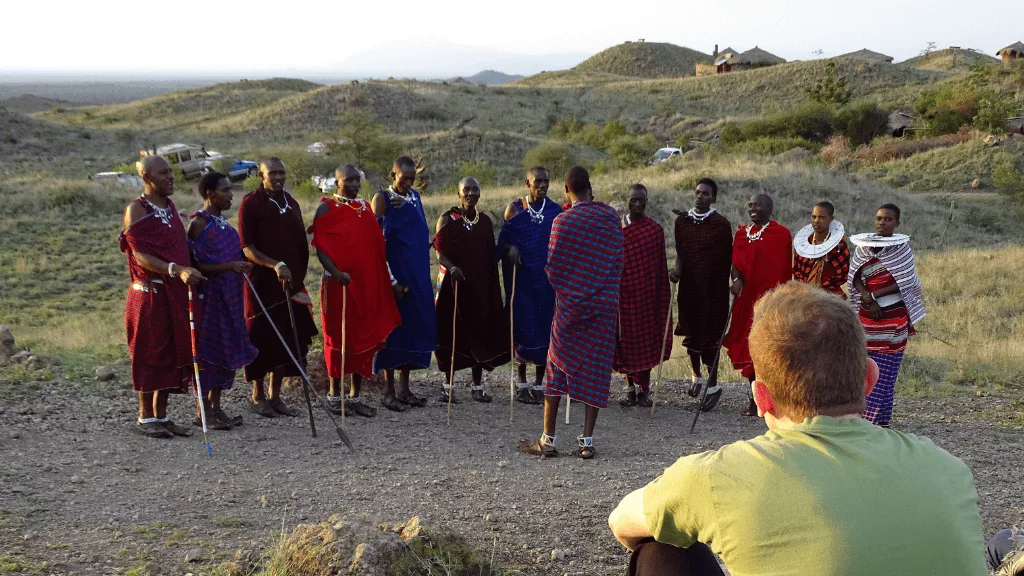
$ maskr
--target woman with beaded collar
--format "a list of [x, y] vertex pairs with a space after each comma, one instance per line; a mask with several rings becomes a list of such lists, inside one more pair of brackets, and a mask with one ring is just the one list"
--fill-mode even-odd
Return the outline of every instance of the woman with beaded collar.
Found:
[[821, 201], [812, 208], [811, 223], [800, 230], [793, 238], [794, 260], [794, 279], [817, 286], [846, 300], [843, 287], [847, 280], [850, 260], [850, 252], [844, 237], [845, 231], [844, 226], [834, 218], [835, 208], [831, 202]]

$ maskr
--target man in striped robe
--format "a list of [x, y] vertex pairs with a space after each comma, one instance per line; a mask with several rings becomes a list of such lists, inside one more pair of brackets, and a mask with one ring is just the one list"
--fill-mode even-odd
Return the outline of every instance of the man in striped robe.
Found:
[[618, 312], [623, 250], [623, 237], [618, 215], [612, 207], [594, 200], [588, 172], [583, 167], [574, 167], [567, 172], [565, 179], [566, 193], [573, 205], [556, 218], [552, 227], [546, 272], [556, 294], [555, 315], [547, 361], [543, 434], [534, 442], [520, 441], [518, 447], [523, 452], [544, 457], [557, 456], [555, 431], [558, 408], [563, 395], [586, 405], [584, 431], [577, 439], [579, 457], [586, 459], [594, 457], [593, 433], [599, 409], [607, 407], [615, 343], [615, 329]]

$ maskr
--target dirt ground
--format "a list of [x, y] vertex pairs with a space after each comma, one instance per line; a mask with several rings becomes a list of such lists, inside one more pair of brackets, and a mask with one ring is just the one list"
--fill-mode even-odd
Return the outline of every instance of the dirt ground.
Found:
[[[694, 402], [683, 395], [683, 382], [666, 382], [653, 418], [648, 410], [611, 407], [601, 414], [596, 433], [597, 458], [587, 462], [568, 455], [582, 426], [583, 406], [573, 405], [570, 426], [560, 417], [560, 459], [538, 460], [515, 452], [514, 441], [540, 433], [541, 407], [516, 404], [513, 422], [509, 424], [507, 370], [489, 377], [496, 401], [488, 406], [472, 402], [466, 389], [446, 426], [444, 405], [435, 400], [442, 376], [423, 372], [413, 390], [432, 399], [427, 407], [400, 414], [381, 411], [376, 419], [347, 418], [347, 429], [359, 452], [345, 451], [323, 414], [317, 413], [319, 437], [311, 439], [305, 417], [264, 420], [245, 410], [246, 387], [237, 387], [228, 395], [227, 412], [245, 415], [245, 426], [229, 432], [210, 432], [213, 456], [205, 454], [200, 433], [186, 439], [151, 440], [132, 432], [136, 401], [126, 382], [126, 367], [120, 365], [117, 383], [59, 382], [34, 389], [13, 387], [4, 394], [0, 409], [0, 559], [15, 572], [50, 574], [197, 573], [234, 557], [238, 549], [258, 555], [295, 524], [324, 521], [333, 514], [363, 515], [397, 522], [418, 514], [425, 524], [453, 530], [503, 565], [526, 574], [622, 574], [628, 556], [607, 531], [606, 516], [622, 496], [655, 477], [677, 457], [757, 435], [764, 430], [763, 421], [738, 415], [747, 403], [743, 386], [729, 384], [718, 408], [701, 416], [695, 435], [687, 434]], [[1009, 410], [1013, 399], [964, 393], [959, 400], [897, 400], [896, 427], [927, 436], [969, 464], [975, 475], [987, 535], [1019, 520], [1022, 506], [1020, 471], [1024, 466], [1021, 430], [989, 424], [977, 416]], [[193, 409], [188, 397], [172, 398], [172, 419], [188, 423]], [[568, 552], [564, 561], [551, 561], [553, 548]], [[293, 405], [300, 406], [300, 397], [292, 390]]]

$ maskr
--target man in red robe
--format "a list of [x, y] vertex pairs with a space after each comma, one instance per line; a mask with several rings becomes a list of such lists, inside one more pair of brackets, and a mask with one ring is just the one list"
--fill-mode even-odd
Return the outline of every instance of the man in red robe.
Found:
[[174, 191], [174, 174], [168, 162], [159, 156], [146, 156], [139, 164], [139, 173], [144, 183], [144, 193], [129, 204], [124, 215], [124, 229], [119, 238], [121, 251], [127, 256], [131, 284], [126, 301], [125, 318], [133, 386], [139, 394], [139, 411], [137, 430], [147, 437], [168, 438], [173, 435], [190, 436], [190, 431], [169, 421], [166, 413], [169, 393], [184, 393], [193, 379], [193, 365], [188, 313], [188, 289], [205, 280], [202, 274], [191, 267], [191, 258], [184, 225], [170, 197]]
[[[384, 345], [388, 334], [401, 323], [393, 292], [386, 259], [384, 238], [368, 203], [358, 197], [362, 176], [356, 166], [346, 165], [335, 170], [339, 194], [323, 198], [318, 206], [309, 232], [313, 235], [312, 244], [324, 269], [321, 293], [321, 314], [324, 343], [324, 355], [329, 377], [328, 410], [337, 414], [345, 413], [368, 417], [376, 416], [376, 409], [362, 403], [359, 398], [363, 378], [372, 379], [372, 358]], [[352, 376], [349, 397], [345, 399], [344, 380], [347, 375]]]
[[[772, 219], [773, 199], [764, 193], [752, 196], [746, 206], [752, 223], [739, 225], [735, 235], [732, 253], [732, 293], [735, 298], [729, 331], [723, 342], [734, 367], [752, 383], [756, 378], [748, 344], [748, 338], [753, 320], [753, 309], [756, 302], [771, 289], [792, 279], [792, 236], [789, 230]], [[757, 416], [756, 405], [751, 397], [745, 416]]]
[[460, 205], [445, 212], [438, 220], [433, 245], [439, 256], [438, 292], [435, 300], [437, 319], [437, 347], [435, 352], [438, 368], [446, 374], [447, 386], [442, 392], [441, 402], [455, 401], [451, 371], [471, 368], [473, 401], [491, 403], [492, 397], [483, 387], [482, 374], [484, 369], [489, 371], [509, 361], [511, 348], [508, 317], [504, 309], [495, 258], [494, 226], [488, 215], [476, 209], [481, 193], [479, 184], [475, 178], [467, 177], [458, 183]]
[[617, 343], [613, 368], [627, 377], [627, 393], [619, 405], [650, 407], [652, 403], [649, 390], [651, 369], [671, 357], [672, 340], [666, 336], [670, 311], [670, 289], [663, 226], [645, 215], [649, 191], [641, 184], [635, 184], [629, 188], [627, 215], [623, 218], [623, 266], [619, 302]]

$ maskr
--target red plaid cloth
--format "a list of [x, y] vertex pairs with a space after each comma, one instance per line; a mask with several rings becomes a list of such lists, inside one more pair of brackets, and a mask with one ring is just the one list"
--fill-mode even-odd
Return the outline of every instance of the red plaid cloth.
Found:
[[829, 292], [846, 299], [846, 296], [842, 289], [847, 281], [850, 263], [850, 253], [845, 237], [839, 244], [823, 257], [814, 259], [804, 257], [794, 252], [794, 268], [793, 273], [794, 279], [819, 286]]
[[618, 312], [623, 250], [623, 238], [618, 216], [614, 209], [600, 201], [579, 202], [568, 211], [559, 215], [554, 221], [549, 242], [548, 262], [545, 269], [556, 294], [555, 317], [552, 328], [545, 383], [546, 395], [568, 395], [573, 399], [598, 408], [607, 407], [615, 345], [615, 329]]
[[125, 314], [126, 332], [131, 363], [133, 388], [138, 391], [147, 392], [166, 390], [173, 392], [185, 392], [193, 377], [191, 340], [189, 327], [187, 287], [179, 279], [145, 270], [136, 260], [135, 253], [147, 254], [181, 266], [191, 266], [191, 259], [185, 228], [173, 203], [167, 200], [172, 216], [167, 223], [161, 222], [148, 203], [137, 200], [149, 213], [119, 235], [120, 250], [127, 256], [130, 279], [132, 283], [127, 296]]
[[[660, 224], [650, 218], [645, 217], [634, 221], [623, 229], [624, 245], [623, 267], [619, 300], [619, 325], [617, 346], [613, 367], [618, 373], [629, 374], [649, 370], [671, 357], [672, 339], [665, 340], [666, 319], [670, 311], [670, 287], [668, 277], [664, 230]], [[664, 343], [664, 350], [659, 353]]]

